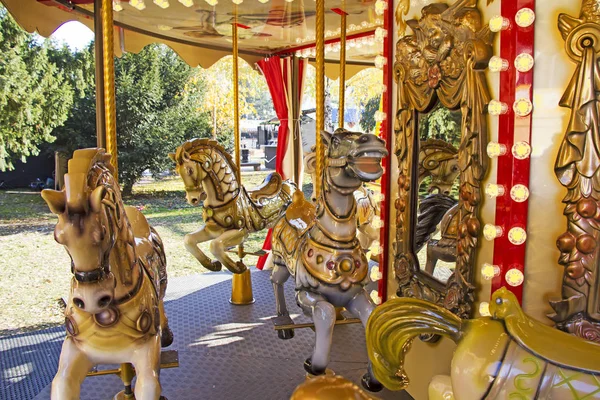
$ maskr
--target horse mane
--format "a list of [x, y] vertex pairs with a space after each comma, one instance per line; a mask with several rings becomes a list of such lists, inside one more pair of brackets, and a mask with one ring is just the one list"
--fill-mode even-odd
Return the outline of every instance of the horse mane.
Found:
[[457, 200], [444, 194], [433, 194], [428, 196], [419, 203], [419, 213], [417, 219], [417, 224], [415, 236], [415, 248], [417, 252], [425, 245], [448, 210], [457, 204]]
[[[68, 162], [68, 169], [65, 175], [65, 182], [69, 182], [66, 192], [66, 197], [67, 203], [74, 206], [79, 205], [78, 209], [82, 209], [80, 203], [87, 200], [87, 196], [81, 196], [81, 193], [85, 193], [86, 191], [95, 189], [98, 185], [108, 183], [115, 187], [114, 176], [115, 170], [110, 161], [111, 155], [101, 148], [88, 148], [74, 151], [72, 158]], [[112, 178], [112, 182], [106, 182], [101, 179], [104, 172], [109, 172]]]
[[431, 138], [420, 142], [420, 147], [423, 151], [424, 150], [431, 147], [440, 147], [452, 154], [458, 154], [458, 149], [451, 144], [443, 140]]
[[183, 157], [183, 153], [186, 152], [189, 154], [191, 158], [195, 160], [194, 154], [195, 156], [202, 150], [207, 148], [207, 147], [215, 150], [221, 154], [233, 168], [236, 164], [232, 157], [223, 146], [220, 145], [216, 140], [204, 138], [203, 139], [195, 138], [187, 141], [177, 148], [175, 158], [178, 165], [182, 165], [184, 161]]

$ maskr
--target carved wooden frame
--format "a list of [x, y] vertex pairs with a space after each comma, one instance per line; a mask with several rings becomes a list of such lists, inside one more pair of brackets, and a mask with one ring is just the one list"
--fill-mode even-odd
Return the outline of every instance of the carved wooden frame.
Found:
[[[396, 139], [395, 151], [398, 161], [398, 197], [395, 202], [397, 231], [396, 235], [394, 269], [399, 287], [398, 296], [416, 297], [439, 304], [463, 318], [470, 317], [473, 298], [473, 272], [475, 252], [481, 231], [481, 224], [478, 214], [481, 201], [481, 182], [487, 171], [486, 147], [488, 142], [487, 105], [491, 99], [486, 81], [485, 70], [492, 55], [492, 44], [493, 34], [482, 20], [482, 16], [477, 6], [478, 0], [458, 0], [450, 5], [440, 2], [423, 7], [421, 19], [406, 21], [414, 33], [398, 40], [394, 67], [395, 79], [398, 85], [397, 109], [394, 128]], [[419, 137], [417, 131], [417, 113], [428, 111], [438, 101], [449, 109], [460, 109], [462, 113], [461, 138], [458, 156], [460, 169], [459, 221], [456, 269], [445, 285], [420, 270], [414, 249], [414, 237], [417, 215]]]
[[566, 53], [577, 66], [559, 104], [571, 110], [566, 131], [558, 153], [554, 170], [559, 181], [568, 190], [563, 202], [565, 206], [564, 214], [567, 219], [567, 230], [556, 241], [560, 252], [559, 264], [565, 268], [562, 289], [562, 299], [549, 302], [556, 313], [548, 316], [556, 322], [558, 328], [588, 340], [600, 343], [600, 278], [599, 274], [600, 240], [600, 152], [598, 144], [600, 140], [600, 102], [598, 98], [600, 91], [600, 67], [597, 61], [600, 54], [600, 16], [595, 3], [583, 0], [579, 17], [560, 14], [558, 18], [558, 28], [565, 42]]

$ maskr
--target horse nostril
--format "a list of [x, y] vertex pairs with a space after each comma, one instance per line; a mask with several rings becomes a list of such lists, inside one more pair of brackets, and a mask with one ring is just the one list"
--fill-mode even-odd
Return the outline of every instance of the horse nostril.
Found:
[[83, 310], [85, 307], [84, 301], [79, 298], [75, 297], [73, 299], [73, 304], [74, 302], [75, 306]]
[[108, 295], [105, 295], [98, 300], [98, 307], [103, 308], [107, 307], [111, 302], [112, 301], [112, 297]]
[[366, 136], [362, 136], [359, 138], [359, 142], [361, 143], [365, 143], [370, 139]]
[[196, 204], [198, 203], [198, 199], [196, 198], [192, 198], [191, 200], [192, 204]]

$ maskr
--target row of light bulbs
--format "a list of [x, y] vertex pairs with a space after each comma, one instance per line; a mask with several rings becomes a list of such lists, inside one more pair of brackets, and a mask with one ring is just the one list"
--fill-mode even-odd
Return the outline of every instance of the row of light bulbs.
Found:
[[[377, 0], [375, 4], [375, 13], [378, 15], [382, 15], [388, 9], [388, 4], [386, 0]], [[142, 10], [146, 8], [144, 0], [129, 0], [130, 5], [138, 10]], [[169, 0], [152, 0], [156, 5], [164, 9], [168, 8], [170, 5]], [[123, 10], [121, 3], [123, 2], [120, 0], [113, 0], [113, 10], [117, 12]], [[186, 7], [190, 7], [194, 4], [194, 0], [177, 0]], [[218, 0], [205, 0], [209, 5], [214, 6], [218, 4]], [[244, 1], [242, 0], [230, 0], [235, 4], [239, 5]], [[265, 4], [270, 0], [258, 0], [259, 2]], [[287, 2], [292, 2], [295, 0], [284, 0]]]
[[[525, 28], [532, 26], [535, 21], [535, 12], [529, 8], [522, 8], [515, 15], [514, 22], [518, 27]], [[518, 72], [525, 73], [531, 71], [534, 65], [534, 59], [532, 55], [523, 52], [515, 58], [513, 65]], [[516, 115], [520, 117], [525, 117], [531, 114], [533, 110], [532, 102], [526, 98], [519, 98], [513, 103], [512, 108]], [[511, 151], [514, 158], [520, 160], [525, 160], [531, 156], [531, 148], [528, 142], [520, 141], [513, 144]], [[527, 239], [527, 234], [524, 228], [520, 226], [513, 226], [507, 233], [508, 240], [514, 245], [523, 245]], [[522, 285], [524, 281], [524, 274], [516, 265], [506, 272], [504, 277], [507, 284], [514, 287]], [[517, 184], [510, 189], [509, 193], [512, 200], [519, 203], [524, 202], [529, 198], [529, 190], [525, 185]], [[501, 16], [494, 16], [489, 23], [489, 27], [492, 32], [498, 32], [511, 28], [512, 22], [508, 18]], [[505, 228], [492, 224], [485, 224], [483, 234], [486, 239], [491, 241], [505, 234]], [[481, 276], [488, 281], [500, 275], [502, 270], [499, 266], [485, 262], [481, 268]], [[505, 156], [508, 152], [507, 145], [495, 142], [490, 142], [487, 147], [487, 153], [490, 158]], [[508, 60], [495, 56], [490, 59], [488, 66], [490, 71], [495, 72], [507, 71], [510, 67]], [[500, 115], [508, 113], [510, 105], [493, 99], [488, 105], [488, 111], [490, 115]], [[507, 195], [507, 188], [503, 185], [488, 183], [485, 188], [486, 194], [491, 198]], [[490, 316], [489, 302], [481, 302], [478, 310], [482, 316]]]

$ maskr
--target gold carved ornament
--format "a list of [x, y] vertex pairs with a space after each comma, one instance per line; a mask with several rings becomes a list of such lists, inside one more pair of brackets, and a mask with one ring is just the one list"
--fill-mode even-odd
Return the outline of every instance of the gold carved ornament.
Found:
[[[444, 3], [433, 3], [423, 8], [421, 19], [406, 21], [414, 33], [398, 40], [394, 73], [398, 85], [397, 98], [398, 107], [395, 122], [396, 145], [395, 152], [398, 159], [398, 197], [395, 203], [397, 228], [394, 266], [399, 286], [398, 295], [421, 298], [440, 304], [464, 318], [470, 314], [473, 299], [472, 266], [481, 226], [478, 214], [481, 198], [481, 182], [487, 170], [487, 159], [485, 151], [488, 142], [487, 113], [486, 107], [491, 99], [485, 76], [485, 70], [492, 55], [492, 33], [482, 19], [476, 0], [459, 0], [449, 6]], [[417, 112], [428, 112], [438, 102], [450, 109], [462, 110], [461, 137], [458, 158], [460, 170], [459, 221], [456, 270], [445, 286], [422, 283], [418, 276], [419, 268], [414, 251], [414, 228], [416, 220], [417, 196], [418, 153]]]
[[599, 242], [600, 236], [600, 104], [598, 97], [600, 90], [600, 69], [597, 60], [600, 55], [600, 7], [596, 1], [583, 0], [579, 18], [560, 13], [558, 20], [558, 28], [564, 40], [567, 54], [576, 65], [576, 69], [559, 104], [571, 110], [567, 128], [555, 164], [555, 173], [560, 182], [568, 191], [563, 201], [565, 205], [564, 214], [567, 218], [567, 230], [556, 241], [561, 254], [558, 263], [565, 268], [562, 290], [562, 299], [551, 303], [555, 313], [549, 316], [561, 329], [586, 339], [600, 343], [600, 283], [598, 258], [600, 249]]

